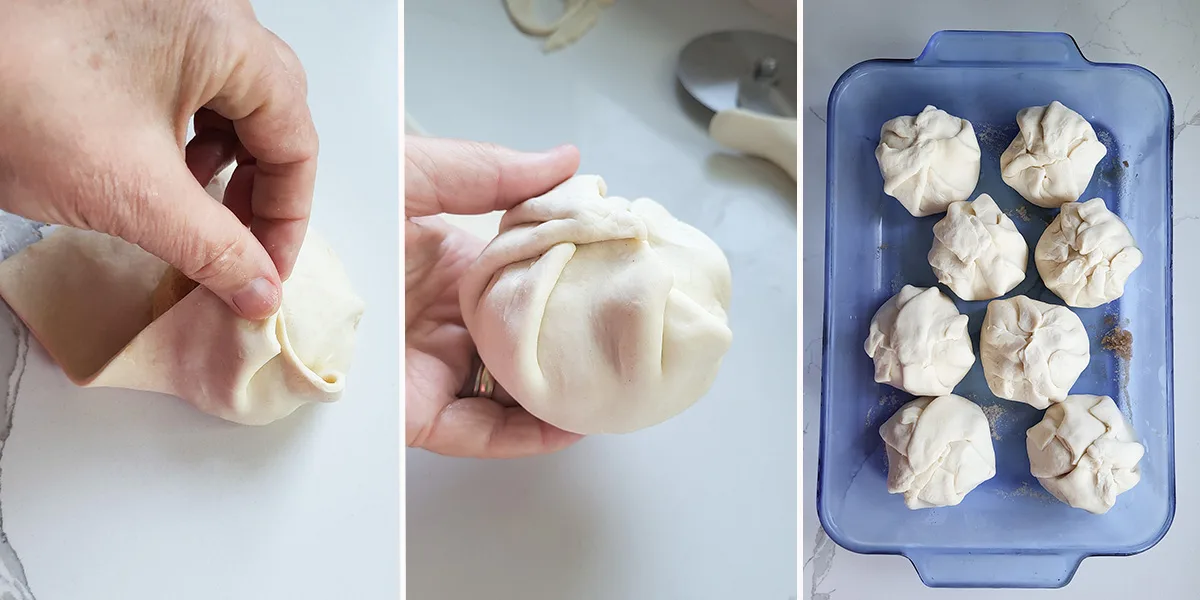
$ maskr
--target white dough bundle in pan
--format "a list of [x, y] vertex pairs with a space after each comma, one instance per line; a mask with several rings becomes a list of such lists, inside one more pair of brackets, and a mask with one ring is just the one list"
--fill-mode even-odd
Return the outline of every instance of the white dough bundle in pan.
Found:
[[1030, 202], [1043, 208], [1056, 208], [1066, 203], [1078, 200], [1086, 189], [1100, 160], [1106, 155], [1106, 148], [1098, 139], [1092, 125], [1081, 115], [1055, 100], [1047, 106], [1028, 107], [1019, 111], [1016, 120], [1021, 130], [1001, 156], [1002, 180]]

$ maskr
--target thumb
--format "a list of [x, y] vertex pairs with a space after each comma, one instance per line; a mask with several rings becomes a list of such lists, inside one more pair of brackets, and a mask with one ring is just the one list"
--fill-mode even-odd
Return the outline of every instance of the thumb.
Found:
[[405, 217], [429, 216], [443, 213], [469, 215], [509, 209], [519, 203], [547, 192], [576, 173], [580, 163], [579, 151], [573, 146], [560, 146], [547, 152], [535, 153], [521, 152], [493, 144], [456, 140], [405, 136]]
[[143, 183], [123, 200], [104, 211], [100, 219], [88, 218], [93, 228], [122, 238], [136, 244], [169, 264], [219, 297], [244, 319], [256, 320], [268, 317], [278, 309], [281, 298], [281, 279], [270, 256], [250, 231], [232, 212], [207, 194], [176, 151], [160, 153], [157, 160], [143, 162], [138, 171], [151, 174], [151, 180]]

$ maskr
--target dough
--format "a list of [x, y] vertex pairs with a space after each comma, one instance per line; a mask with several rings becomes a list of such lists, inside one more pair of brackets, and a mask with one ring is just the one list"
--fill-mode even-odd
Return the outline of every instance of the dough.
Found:
[[952, 301], [937, 288], [922, 288], [906, 285], [900, 292], [888, 300], [876, 313], [871, 321], [869, 335], [865, 343], [865, 351], [874, 361], [876, 382], [887, 384], [918, 396], [939, 396], [949, 394], [966, 375], [976, 360], [967, 331], [968, 317], [959, 312]]
[[551, 23], [545, 23], [538, 20], [535, 15], [535, 0], [505, 0], [505, 4], [510, 17], [519, 30], [525, 34], [546, 38], [543, 51], [549, 53], [574, 43], [583, 37], [597, 22], [603, 10], [613, 5], [616, 0], [565, 0], [564, 12], [559, 19]]
[[913, 216], [921, 217], [944, 212], [952, 202], [966, 200], [975, 188], [979, 177], [981, 153], [973, 127], [970, 122], [953, 116], [932, 106], [927, 106], [919, 115], [898, 117], [888, 121], [882, 127], [880, 143], [875, 153], [884, 181], [884, 191], [898, 200]]
[[199, 284], [188, 278], [179, 271], [168, 266], [152, 294], [150, 320], [156, 319], [164, 314], [172, 307], [197, 288]]
[[136, 246], [104, 234], [63, 227], [0, 264], [0, 294], [75, 384], [91, 387], [113, 387], [165, 393], [181, 397], [204, 412], [237, 423], [262, 425], [286, 416], [305, 403], [336, 401], [343, 391], [352, 356], [356, 329], [364, 308], [333, 251], [317, 233], [309, 231], [291, 276], [284, 285], [282, 308], [268, 319], [251, 323], [236, 316], [220, 299], [204, 288], [181, 292], [188, 284], [163, 263]]
[[[188, 278], [176, 269], [168, 266], [152, 294], [151, 301], [151, 321], [156, 319], [198, 287], [198, 283]], [[223, 201], [228, 179], [232, 174], [237, 165], [231, 165], [221, 172], [206, 186], [206, 190], [214, 200]]]
[[956, 395], [946, 395], [935, 398], [923, 397], [904, 404], [878, 431], [885, 442], [889, 468], [888, 475], [888, 493], [904, 495], [907, 508], [915, 509], [958, 505], [967, 493], [996, 474], [996, 462], [988, 419], [980, 407], [971, 401]]
[[1078, 200], [1088, 186], [1097, 164], [1106, 154], [1106, 147], [1099, 141], [1091, 124], [1079, 114], [1054, 100], [1050, 105], [1025, 108], [1018, 112], [1017, 121], [1020, 131], [1001, 156], [1001, 171], [1003, 181], [1031, 203], [1046, 208], [1056, 208], [1065, 203]]
[[630, 432], [660, 423], [689, 407], [708, 391], [733, 337], [726, 321], [731, 295], [731, 272], [723, 252], [703, 233], [673, 218], [662, 206], [649, 199], [630, 200], [608, 196], [601, 177], [584, 175], [572, 178], [546, 194], [521, 203], [503, 215], [499, 233], [464, 275], [459, 291], [463, 318], [484, 363], [507, 392], [533, 415], [557, 427], [582, 434]]
[[1142, 263], [1143, 256], [1125, 223], [1107, 208], [1102, 199], [1096, 198], [1082, 203], [1074, 202], [1063, 205], [1059, 214], [1044, 232], [1035, 249], [1035, 265], [1047, 287], [1072, 307], [1093, 308], [1112, 301], [1123, 295], [1125, 283], [1134, 270]]
[[1024, 280], [1028, 256], [1028, 247], [1012, 220], [1002, 212], [989, 195], [983, 194], [972, 202], [961, 201], [950, 204], [946, 216], [933, 227], [934, 243], [928, 255], [929, 262], [940, 282], [948, 286], [959, 298], [969, 301], [992, 299], [1006, 294]]
[[1110, 397], [1090, 395], [1072, 395], [1048, 409], [1042, 421], [1027, 431], [1027, 447], [1032, 473], [1047, 491], [1063, 502], [1096, 514], [1103, 514], [1114, 506], [1117, 496], [1133, 488], [1140, 480], [1138, 464], [1144, 453], [1144, 448], [1137, 440], [1134, 430]]
[[1028, 404], [1040, 410], [1066, 398], [1071, 388], [1090, 361], [1089, 338], [1082, 321], [1069, 308], [1036, 301], [1023, 295], [1003, 300], [995, 300], [989, 303], [981, 331], [980, 356], [988, 386], [995, 396]]

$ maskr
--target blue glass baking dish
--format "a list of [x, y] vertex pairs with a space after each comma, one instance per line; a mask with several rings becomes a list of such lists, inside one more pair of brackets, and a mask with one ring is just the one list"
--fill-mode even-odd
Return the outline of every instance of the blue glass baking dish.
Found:
[[[817, 497], [819, 519], [832, 540], [853, 552], [900, 554], [910, 559], [925, 585], [935, 587], [1061, 587], [1068, 583], [1085, 556], [1134, 554], [1150, 548], [1164, 536], [1172, 521], [1175, 504], [1173, 441], [1171, 239], [1172, 104], [1166, 88], [1154, 74], [1134, 65], [1089, 63], [1069, 34], [946, 31], [935, 34], [916, 60], [873, 60], [852, 67], [835, 83], [828, 104], [825, 306], [821, 428]], [[1107, 514], [1096, 516], [1055, 501], [1030, 474], [1024, 432], [1041, 418], [1041, 410], [993, 397], [986, 385], [979, 360], [955, 392], [979, 403], [992, 421], [998, 472], [956, 507], [911, 511], [886, 489], [886, 459], [877, 428], [912, 396], [873, 381], [872, 362], [862, 349], [873, 313], [904, 285], [938, 285], [925, 256], [932, 245], [932, 227], [942, 215], [913, 219], [896, 200], [885, 195], [874, 154], [883, 122], [896, 116], [917, 114], [929, 103], [974, 123], [983, 155], [980, 180], [973, 196], [986, 192], [1010, 215], [1031, 246], [1027, 279], [1006, 297], [1019, 294], [1062, 305], [1041, 283], [1032, 262], [1032, 247], [1056, 212], [1031, 205], [1001, 181], [998, 157], [1017, 132], [1015, 114], [1023, 107], [1047, 104], [1056, 99], [1089, 119], [1108, 150], [1083, 198], [1101, 197], [1128, 225], [1146, 258], [1119, 300], [1096, 309], [1076, 310], [1092, 337], [1092, 362], [1071, 391], [1112, 396], [1132, 422], [1146, 447], [1140, 485], [1123, 495]], [[1117, 327], [1133, 335], [1132, 355], [1128, 360], [1103, 347], [1102, 338]], [[975, 353], [986, 302], [955, 302], [968, 317]]]

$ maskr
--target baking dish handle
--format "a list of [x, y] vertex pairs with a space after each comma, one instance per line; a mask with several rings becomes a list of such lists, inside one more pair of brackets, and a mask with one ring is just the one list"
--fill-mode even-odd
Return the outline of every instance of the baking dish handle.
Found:
[[1070, 582], [1084, 556], [1079, 554], [1026, 552], [1021, 554], [959, 553], [914, 551], [904, 553], [914, 566], [923, 583], [930, 587], [967, 588], [1060, 588]]
[[927, 66], [968, 64], [984, 66], [991, 64], [1010, 66], [1014, 63], [1065, 66], [1084, 66], [1088, 64], [1073, 37], [1065, 33], [982, 31], [939, 31], [932, 36], [920, 56], [914, 60], [914, 64]]

